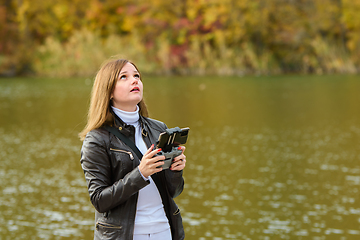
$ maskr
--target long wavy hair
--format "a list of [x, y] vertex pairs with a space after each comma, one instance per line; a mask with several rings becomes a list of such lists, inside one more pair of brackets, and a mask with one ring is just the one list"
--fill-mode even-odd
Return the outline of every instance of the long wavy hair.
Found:
[[[134, 63], [124, 59], [118, 59], [114, 60], [110, 60], [105, 62], [97, 73], [92, 89], [89, 110], [88, 109], [87, 123], [85, 127], [79, 134], [80, 139], [83, 140], [88, 132], [92, 130], [100, 127], [106, 124], [114, 124], [114, 117], [111, 112], [111, 108], [112, 102], [110, 98], [114, 90], [117, 79], [118, 80], [121, 70], [127, 63], [131, 63], [136, 69], [140, 74], [140, 72]], [[138, 104], [139, 108], [139, 114], [145, 117], [148, 117], [148, 111], [143, 98]]]

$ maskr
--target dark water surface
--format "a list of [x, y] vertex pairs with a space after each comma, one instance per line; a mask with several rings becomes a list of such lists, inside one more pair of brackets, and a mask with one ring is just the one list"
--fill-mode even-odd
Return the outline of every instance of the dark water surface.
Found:
[[[145, 78], [145, 97], [152, 117], [164, 121], [170, 127], [191, 127], [189, 140], [186, 146], [187, 166], [184, 174], [186, 183], [184, 192], [176, 200], [182, 211], [187, 239], [259, 239], [263, 240], [278, 239], [360, 239], [360, 76], [282, 76], [276, 77], [212, 78]], [[92, 80], [87, 79], [0, 79], [0, 239], [93, 239], [93, 212], [79, 160], [80, 142], [76, 135], [84, 127]]]

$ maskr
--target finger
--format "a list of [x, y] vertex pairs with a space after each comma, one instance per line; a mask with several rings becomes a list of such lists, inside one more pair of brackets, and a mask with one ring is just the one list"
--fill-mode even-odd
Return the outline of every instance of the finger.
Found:
[[147, 150], [143, 156], [141, 160], [141, 162], [147, 162], [147, 160], [149, 157], [148, 158], [149, 155], [152, 151], [154, 147], [154, 144], [152, 144]]
[[159, 155], [152, 158], [153, 160], [154, 158], [154, 162], [166, 160], [164, 159], [166, 158], [165, 155]]
[[153, 149], [154, 148], [154, 144], [152, 144], [149, 149], [148, 148], [144, 155], [146, 155], [150, 153]]
[[152, 172], [155, 173], [160, 172], [164, 169], [161, 167], [157, 168], [154, 168], [156, 169]]
[[170, 170], [175, 171], [180, 171], [184, 169], [185, 168], [185, 164], [183, 164], [185, 163], [174, 166], [172, 165], [170, 169]]
[[174, 163], [176, 161], [180, 161], [182, 159], [186, 159], [186, 156], [183, 154], [180, 155], [174, 158]]
[[178, 146], [181, 148], [182, 152], [183, 154], [186, 148], [185, 146]]
[[161, 151], [161, 149], [156, 149], [151, 151], [145, 156], [148, 158], [153, 158], [157, 153]]
[[154, 165], [156, 168], [161, 166], [164, 165], [164, 161], [158, 161], [154, 163]]
[[150, 175], [154, 174], [155, 173], [159, 172], [163, 170], [162, 167], [157, 167], [159, 168], [155, 167], [152, 167], [150, 170]]
[[[159, 152], [156, 150], [155, 150], [149, 154], [148, 157], [149, 158], [148, 161], [150, 163], [154, 163], [156, 162], [165, 160], [166, 156], [165, 158], [165, 155], [155, 155]], [[154, 156], [153, 153], [153, 152], [155, 152]]]
[[176, 162], [172, 163], [171, 168], [171, 170], [176, 170], [180, 167], [179, 166], [183, 167], [181, 168], [182, 170], [185, 166], [186, 160], [182, 160], [184, 159], [180, 160]]
[[175, 165], [173, 166], [176, 166], [182, 164], [183, 164], [183, 160], [181, 159], [177, 160], [172, 162], [174, 163], [171, 163]]

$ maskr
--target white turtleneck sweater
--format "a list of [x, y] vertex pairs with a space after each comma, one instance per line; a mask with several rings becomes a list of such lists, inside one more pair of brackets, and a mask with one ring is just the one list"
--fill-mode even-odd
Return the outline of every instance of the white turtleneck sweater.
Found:
[[[148, 179], [151, 183], [139, 191], [135, 221], [134, 234], [148, 234], [160, 232], [164, 231], [170, 228], [167, 217], [166, 217], [160, 194], [154, 182], [149, 175]], [[139, 121], [139, 108], [134, 112], [128, 112], [112, 107], [115, 114], [125, 123], [129, 125], [133, 125], [135, 128], [135, 144], [142, 154], [143, 154], [147, 151], [147, 147], [142, 137], [141, 131], [141, 127]]]

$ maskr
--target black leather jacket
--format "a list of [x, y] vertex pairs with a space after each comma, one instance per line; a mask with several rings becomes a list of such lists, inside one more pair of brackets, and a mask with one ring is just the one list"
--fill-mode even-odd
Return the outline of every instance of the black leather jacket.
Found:
[[[134, 223], [135, 219], [138, 191], [149, 184], [149, 181], [145, 181], [137, 167], [141, 161], [131, 149], [115, 136], [103, 128], [99, 128], [89, 132], [84, 139], [81, 151], [81, 163], [86, 179], [91, 202], [95, 208], [95, 226], [94, 239], [106, 239], [129, 240], [133, 239]], [[184, 181], [182, 175], [182, 171], [172, 171], [168, 169], [151, 176], [156, 184], [161, 196], [165, 211], [168, 218], [171, 229], [173, 240], [180, 240], [184, 239], [184, 231], [180, 211], [175, 203], [173, 199], [181, 193], [184, 185]], [[142, 130], [142, 136], [148, 148], [157, 141], [159, 134], [165, 131], [166, 127], [164, 123], [151, 119], [140, 116], [140, 122]], [[115, 124], [130, 140], [135, 141], [135, 129], [132, 125], [127, 125], [117, 118]]]

